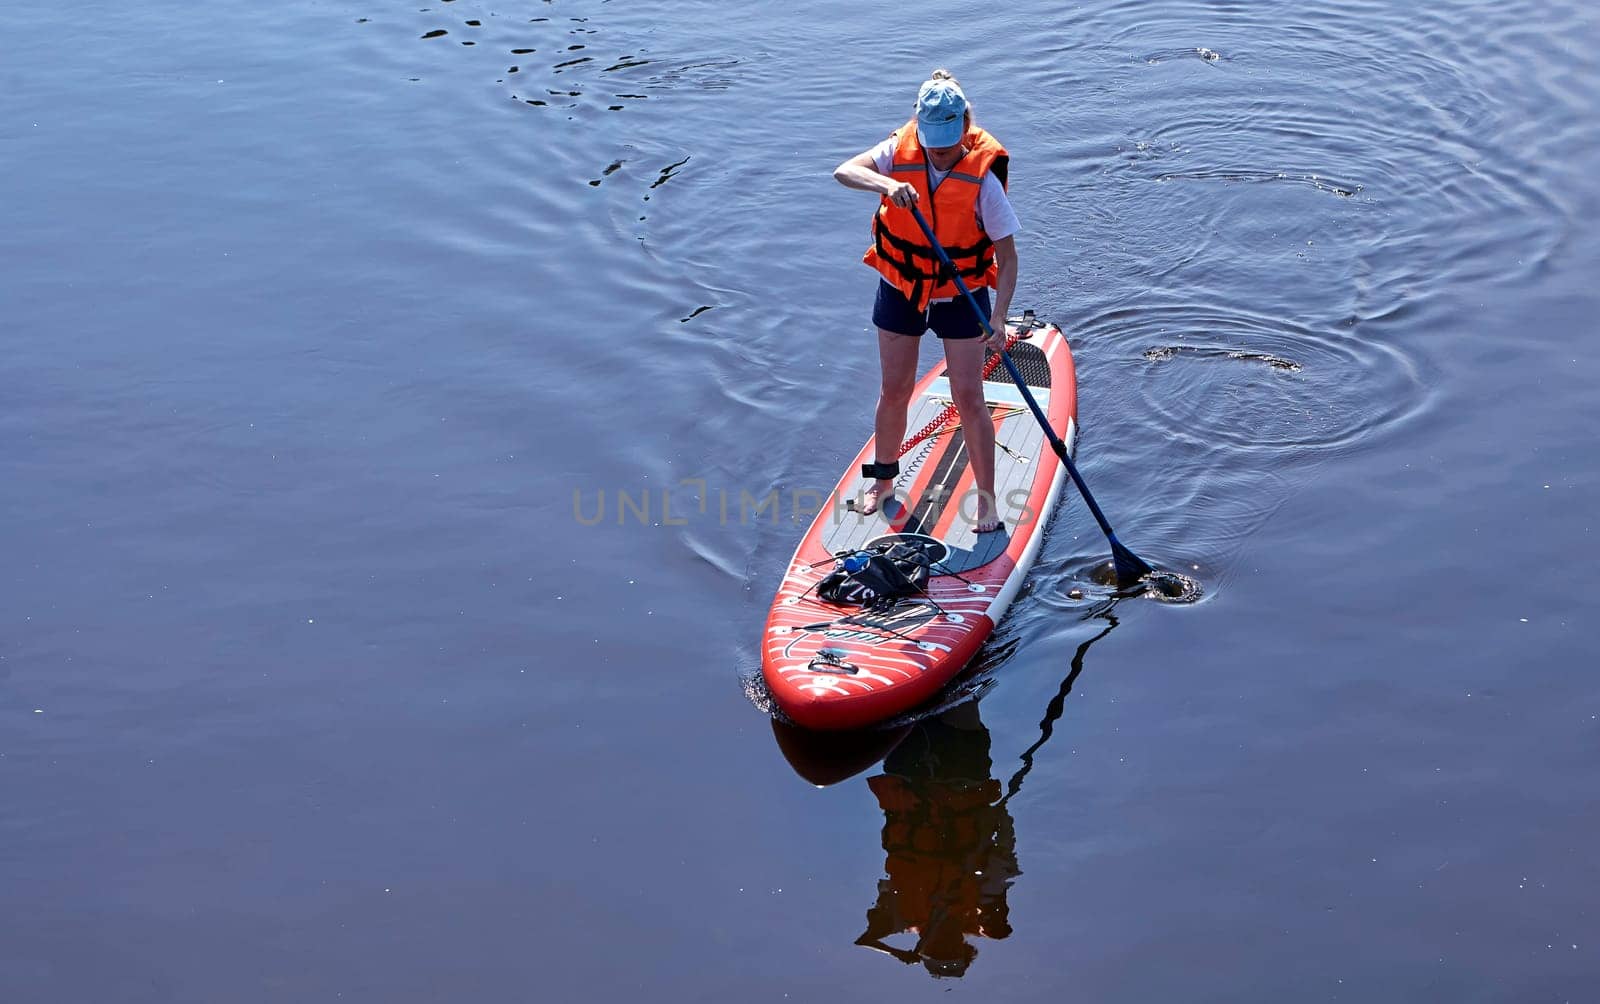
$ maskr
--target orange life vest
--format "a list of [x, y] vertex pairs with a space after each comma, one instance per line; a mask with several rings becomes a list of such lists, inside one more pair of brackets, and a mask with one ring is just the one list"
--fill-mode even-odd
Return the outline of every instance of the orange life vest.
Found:
[[[962, 138], [968, 151], [936, 188], [930, 192], [931, 169], [917, 136], [915, 120], [898, 130], [891, 171], [892, 179], [914, 185], [924, 216], [969, 288], [994, 286], [998, 275], [991, 242], [978, 224], [979, 195], [984, 177], [991, 172], [1006, 187], [1010, 155], [988, 132], [974, 126]], [[931, 300], [959, 296], [959, 291], [933, 252], [911, 212], [884, 198], [873, 220], [873, 243], [862, 257], [918, 309], [925, 309]]]

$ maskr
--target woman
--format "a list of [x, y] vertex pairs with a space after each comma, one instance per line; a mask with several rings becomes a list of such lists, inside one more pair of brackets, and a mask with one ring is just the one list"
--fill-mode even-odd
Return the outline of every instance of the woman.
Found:
[[952, 397], [959, 412], [979, 498], [974, 529], [981, 534], [999, 529], [994, 496], [994, 429], [983, 395], [981, 375], [985, 346], [998, 350], [1004, 344], [1005, 324], [999, 323], [991, 340], [930, 246], [909, 208], [918, 205], [987, 317], [991, 315], [988, 289], [994, 289], [993, 317], [1006, 318], [1015, 285], [1018, 262], [1012, 237], [1020, 228], [1006, 193], [1009, 156], [996, 139], [973, 124], [970, 106], [955, 77], [941, 68], [919, 87], [914, 118], [883, 142], [839, 165], [833, 177], [847, 187], [878, 193], [883, 198], [873, 222], [874, 240], [863, 259], [881, 274], [874, 309], [882, 374], [875, 424], [876, 463], [863, 465], [863, 476], [873, 482], [864, 495], [861, 512], [873, 513], [891, 497], [915, 379], [921, 335], [930, 327], [943, 342]]

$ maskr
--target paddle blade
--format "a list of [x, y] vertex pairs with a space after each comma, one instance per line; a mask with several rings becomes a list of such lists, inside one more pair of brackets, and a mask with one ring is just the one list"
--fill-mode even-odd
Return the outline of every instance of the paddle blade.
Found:
[[1118, 588], [1125, 588], [1133, 585], [1154, 571], [1153, 567], [1135, 554], [1114, 537], [1110, 537], [1117, 584]]

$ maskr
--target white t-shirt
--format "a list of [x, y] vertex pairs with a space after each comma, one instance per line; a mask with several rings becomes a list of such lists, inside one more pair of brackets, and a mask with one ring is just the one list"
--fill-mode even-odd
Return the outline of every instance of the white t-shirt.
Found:
[[[1001, 182], [991, 172], [984, 177], [980, 189], [977, 211], [978, 223], [991, 241], [998, 241], [1020, 232], [1020, 224]], [[891, 136], [870, 151], [876, 170], [882, 174], [890, 176], [898, 138]], [[950, 172], [938, 172], [929, 164], [934, 189]]]

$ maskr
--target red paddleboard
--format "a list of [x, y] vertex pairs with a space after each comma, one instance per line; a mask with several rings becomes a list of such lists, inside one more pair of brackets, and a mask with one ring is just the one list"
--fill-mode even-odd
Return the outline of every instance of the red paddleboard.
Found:
[[[996, 496], [1003, 529], [979, 535], [972, 530], [977, 501], [965, 438], [955, 418], [903, 455], [893, 503], [867, 517], [850, 508], [865, 487], [859, 468], [875, 456], [870, 439], [847, 470], [790, 561], [764, 627], [762, 676], [778, 707], [795, 723], [813, 729], [853, 729], [876, 723], [911, 709], [933, 697], [971, 659], [1015, 597], [1041, 546], [1044, 530], [1067, 474], [1003, 365], [986, 378], [985, 393], [996, 436]], [[816, 596], [816, 584], [834, 568], [833, 557], [903, 535], [934, 541], [939, 557], [925, 595], [905, 598], [884, 614], [829, 603]], [[1060, 329], [1048, 323], [1026, 332], [1010, 351], [1031, 392], [1070, 452], [1076, 439], [1076, 385], [1071, 351]], [[920, 430], [951, 404], [943, 361], [917, 383], [907, 428]]]

